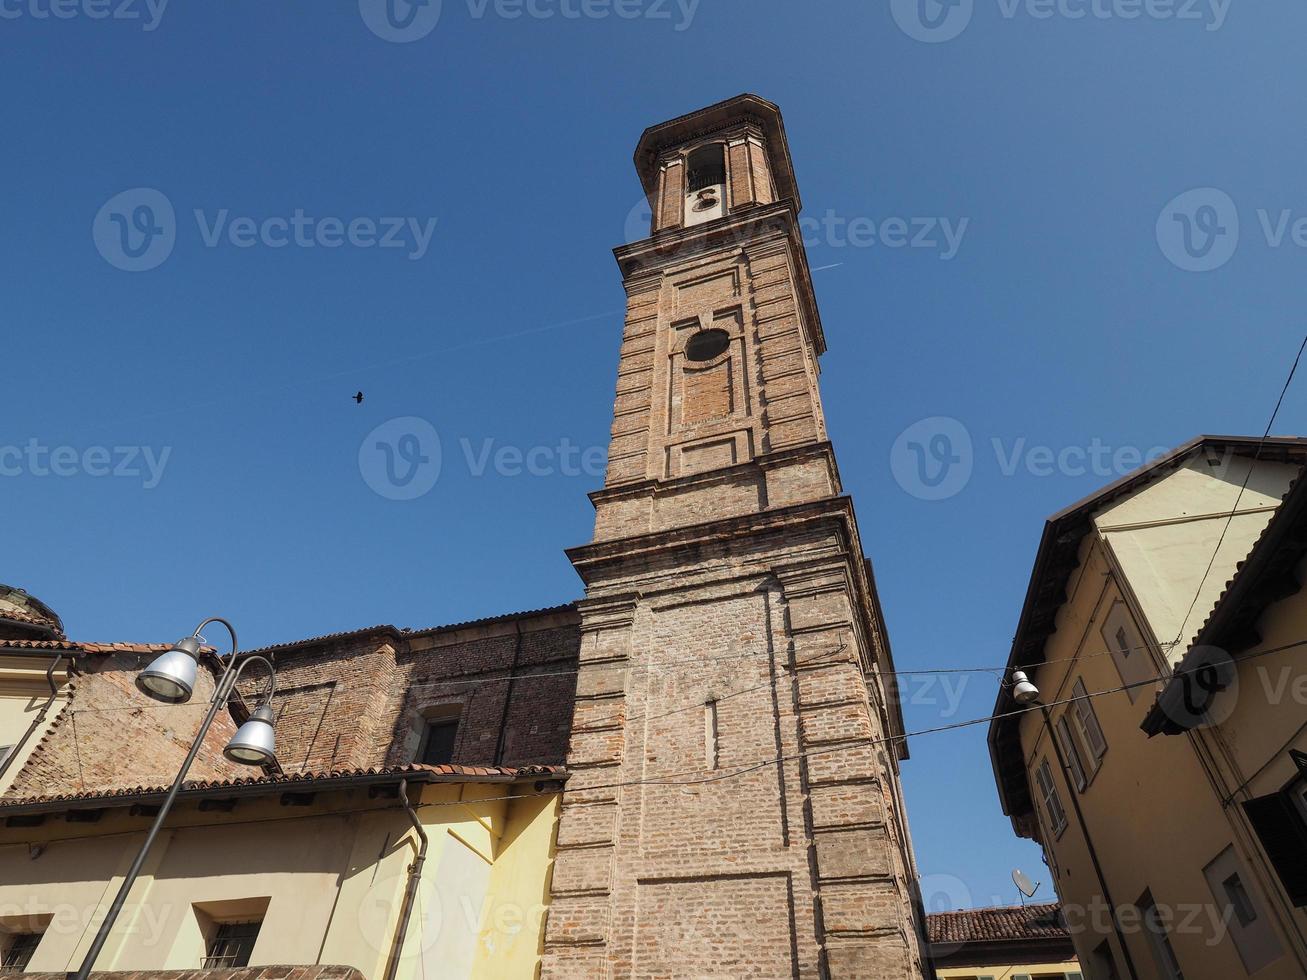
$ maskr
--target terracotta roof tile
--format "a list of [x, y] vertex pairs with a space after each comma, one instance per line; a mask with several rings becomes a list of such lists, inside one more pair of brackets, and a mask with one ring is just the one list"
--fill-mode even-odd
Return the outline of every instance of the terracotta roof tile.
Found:
[[[221, 780], [188, 780], [183, 784], [182, 795], [248, 788], [267, 787], [269, 791], [288, 786], [329, 789], [332, 781], [348, 781], [373, 776], [418, 777], [417, 781], [434, 782], [508, 782], [530, 779], [564, 779], [568, 774], [562, 766], [531, 765], [518, 767], [408, 764], [408, 765], [262, 775]], [[0, 811], [38, 807], [47, 808], [52, 804], [106, 804], [141, 797], [164, 796], [171, 787], [163, 785], [144, 786], [139, 785], [84, 792], [42, 795], [19, 798], [0, 798]]]
[[1055, 903], [1037, 905], [985, 908], [933, 914], [927, 916], [928, 941], [935, 944], [993, 941], [1019, 941], [1035, 939], [1069, 939], [1069, 933], [1060, 916], [1060, 906]]
[[94, 653], [128, 652], [135, 653], [161, 653], [171, 649], [172, 644], [164, 643], [99, 643], [62, 640], [11, 640], [0, 640], [0, 648], [64, 651]]
[[389, 624], [382, 624], [346, 631], [337, 632], [269, 645], [242, 652], [243, 654], [275, 652], [315, 644], [382, 633], [409, 636], [430, 634], [556, 613], [562, 613], [575, 610], [575, 602], [560, 605], [491, 616], [472, 620], [418, 629], [401, 629]]

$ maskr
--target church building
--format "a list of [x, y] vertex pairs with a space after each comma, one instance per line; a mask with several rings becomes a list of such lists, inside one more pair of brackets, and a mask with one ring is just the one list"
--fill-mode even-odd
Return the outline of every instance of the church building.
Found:
[[[820, 400], [819, 361], [826, 345], [799, 225], [801, 201], [779, 108], [747, 94], [646, 129], [634, 160], [653, 213], [649, 237], [615, 250], [629, 304], [621, 334], [609, 457], [590, 542], [567, 551], [584, 591], [569, 605], [414, 631], [382, 625], [252, 651], [275, 662], [276, 760], [254, 768], [228, 760], [222, 750], [261, 702], [265, 679], [251, 668], [208, 734], [95, 967], [163, 976], [437, 978], [577, 980], [779, 978], [916, 980], [931, 975], [899, 771], [908, 754], [889, 640], [850, 498], [844, 495]], [[54, 974], [78, 968], [182, 761], [221, 676], [222, 644], [204, 648], [191, 701], [159, 705], [136, 689], [139, 672], [169, 646], [69, 641], [54, 610], [15, 588], [0, 591], [0, 812], [0, 954], [12, 968]]]

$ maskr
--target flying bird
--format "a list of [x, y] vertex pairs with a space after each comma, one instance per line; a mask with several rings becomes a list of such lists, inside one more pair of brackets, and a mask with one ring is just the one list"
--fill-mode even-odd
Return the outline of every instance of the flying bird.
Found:
[[361, 404], [364, 399], [364, 395], [362, 391], [358, 391], [353, 397], [353, 399], [356, 403]]

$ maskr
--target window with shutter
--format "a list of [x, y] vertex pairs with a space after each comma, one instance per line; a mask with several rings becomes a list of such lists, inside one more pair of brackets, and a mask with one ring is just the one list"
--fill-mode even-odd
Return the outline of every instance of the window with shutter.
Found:
[[1103, 757], [1107, 749], [1107, 744], [1082, 679], [1077, 679], [1073, 688], [1074, 703], [1073, 708], [1078, 727], [1088, 749], [1092, 766], [1096, 771], [1098, 762]]
[[1281, 791], [1246, 802], [1242, 806], [1293, 905], [1300, 907], [1307, 906], [1307, 827], [1295, 805], [1290, 792]]
[[1065, 714], [1056, 721], [1056, 733], [1062, 748], [1064, 757], [1071, 772], [1077, 790], [1083, 792], [1088, 784], [1083, 764], [1081, 760], [1079, 749], [1074, 740]]

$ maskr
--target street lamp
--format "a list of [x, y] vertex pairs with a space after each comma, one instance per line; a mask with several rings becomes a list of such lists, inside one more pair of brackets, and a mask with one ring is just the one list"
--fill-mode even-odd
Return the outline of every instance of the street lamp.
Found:
[[275, 669], [269, 660], [260, 656], [247, 656], [237, 661], [237, 640], [234, 628], [224, 619], [216, 617], [203, 621], [191, 635], [181, 639], [137, 675], [136, 686], [151, 698], [170, 704], [189, 702], [196, 681], [199, 658], [204, 642], [201, 631], [211, 623], [219, 623], [230, 633], [232, 646], [217, 684], [207, 713], [142, 845], [111, 905], [78, 971], [70, 976], [80, 980], [86, 980], [169, 812], [207, 733], [220, 710], [225, 707], [245, 667], [255, 661], [267, 667], [268, 680], [259, 705], [224, 748], [223, 755], [232, 762], [248, 765], [265, 765], [275, 761], [274, 717], [271, 701], [276, 689]]

